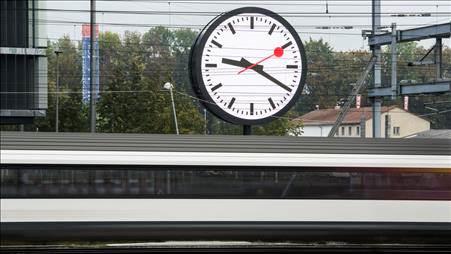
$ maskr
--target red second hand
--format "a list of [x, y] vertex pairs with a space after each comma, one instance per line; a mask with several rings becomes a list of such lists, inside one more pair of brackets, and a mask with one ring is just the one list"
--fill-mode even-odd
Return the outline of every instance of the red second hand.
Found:
[[238, 72], [238, 74], [240, 74], [245, 71], [254, 67], [264, 61], [272, 57], [273, 56], [280, 57], [282, 56], [284, 52], [283, 48], [279, 47], [278, 47], [274, 49], [274, 53], [269, 56], [266, 57], [251, 65], [245, 68]]

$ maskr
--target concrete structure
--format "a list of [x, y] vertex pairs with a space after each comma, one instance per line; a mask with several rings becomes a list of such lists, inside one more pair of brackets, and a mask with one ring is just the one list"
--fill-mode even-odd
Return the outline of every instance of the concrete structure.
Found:
[[37, 10], [45, 7], [45, 1], [33, 0], [10, 0], [6, 1], [0, 1], [1, 18], [0, 41], [1, 82], [0, 105], [0, 124], [18, 124], [31, 123], [36, 116], [45, 116], [47, 107], [47, 64], [46, 49], [47, 45], [45, 27], [37, 21], [45, 20], [43, 12]]
[[451, 129], [433, 129], [429, 130], [414, 134], [410, 136], [406, 137], [407, 138], [421, 138], [432, 139], [430, 138], [439, 139], [451, 139]]
[[[381, 108], [381, 119], [382, 133], [382, 137], [401, 138], [407, 137], [419, 132], [430, 130], [430, 122], [409, 112], [394, 106]], [[355, 108], [350, 109], [338, 130], [336, 137], [372, 137], [372, 125], [373, 120], [371, 107], [364, 107], [359, 109]], [[302, 136], [308, 136], [327, 137], [339, 113], [339, 109], [324, 109], [312, 111], [294, 120], [295, 121], [302, 121], [304, 126]], [[389, 129], [388, 135], [385, 134], [387, 129]]]

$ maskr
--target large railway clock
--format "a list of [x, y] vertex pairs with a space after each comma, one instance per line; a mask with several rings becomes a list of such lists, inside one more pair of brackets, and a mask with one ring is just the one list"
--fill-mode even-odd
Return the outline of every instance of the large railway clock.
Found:
[[233, 123], [246, 125], [259, 124], [273, 120], [275, 116], [279, 116], [285, 113], [297, 100], [303, 88], [307, 69], [305, 53], [302, 42], [293, 27], [283, 18], [277, 14], [266, 9], [250, 7], [245, 7], [221, 14], [209, 23], [203, 30], [196, 40], [191, 52], [190, 65], [190, 72], [193, 89], [209, 110], [217, 116], [226, 121]]

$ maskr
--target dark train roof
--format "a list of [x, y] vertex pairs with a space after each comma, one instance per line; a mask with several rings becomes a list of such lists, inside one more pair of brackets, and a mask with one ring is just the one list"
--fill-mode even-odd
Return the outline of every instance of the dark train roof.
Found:
[[371, 139], [349, 138], [333, 138], [277, 136], [227, 136], [205, 135], [181, 135], [137, 134], [73, 133], [15, 132], [1, 132], [0, 144], [2, 150], [67, 150], [120, 151], [197, 152], [226, 152], [249, 153], [299, 153], [362, 154], [376, 154], [435, 155], [451, 155], [451, 139]]

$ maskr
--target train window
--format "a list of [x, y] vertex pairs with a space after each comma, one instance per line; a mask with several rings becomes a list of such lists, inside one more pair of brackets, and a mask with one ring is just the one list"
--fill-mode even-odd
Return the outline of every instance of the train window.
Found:
[[451, 175], [440, 171], [411, 171], [400, 169], [352, 168], [322, 168], [314, 167], [310, 168], [226, 167], [188, 167], [116, 166], [107, 168], [99, 166], [33, 166], [1, 165], [1, 198], [18, 198], [22, 197], [35, 198], [62, 197], [66, 198], [77, 197], [87, 198], [124, 197], [137, 198], [141, 197], [152, 198], [263, 198], [328, 199], [426, 199], [445, 200], [451, 198]]

